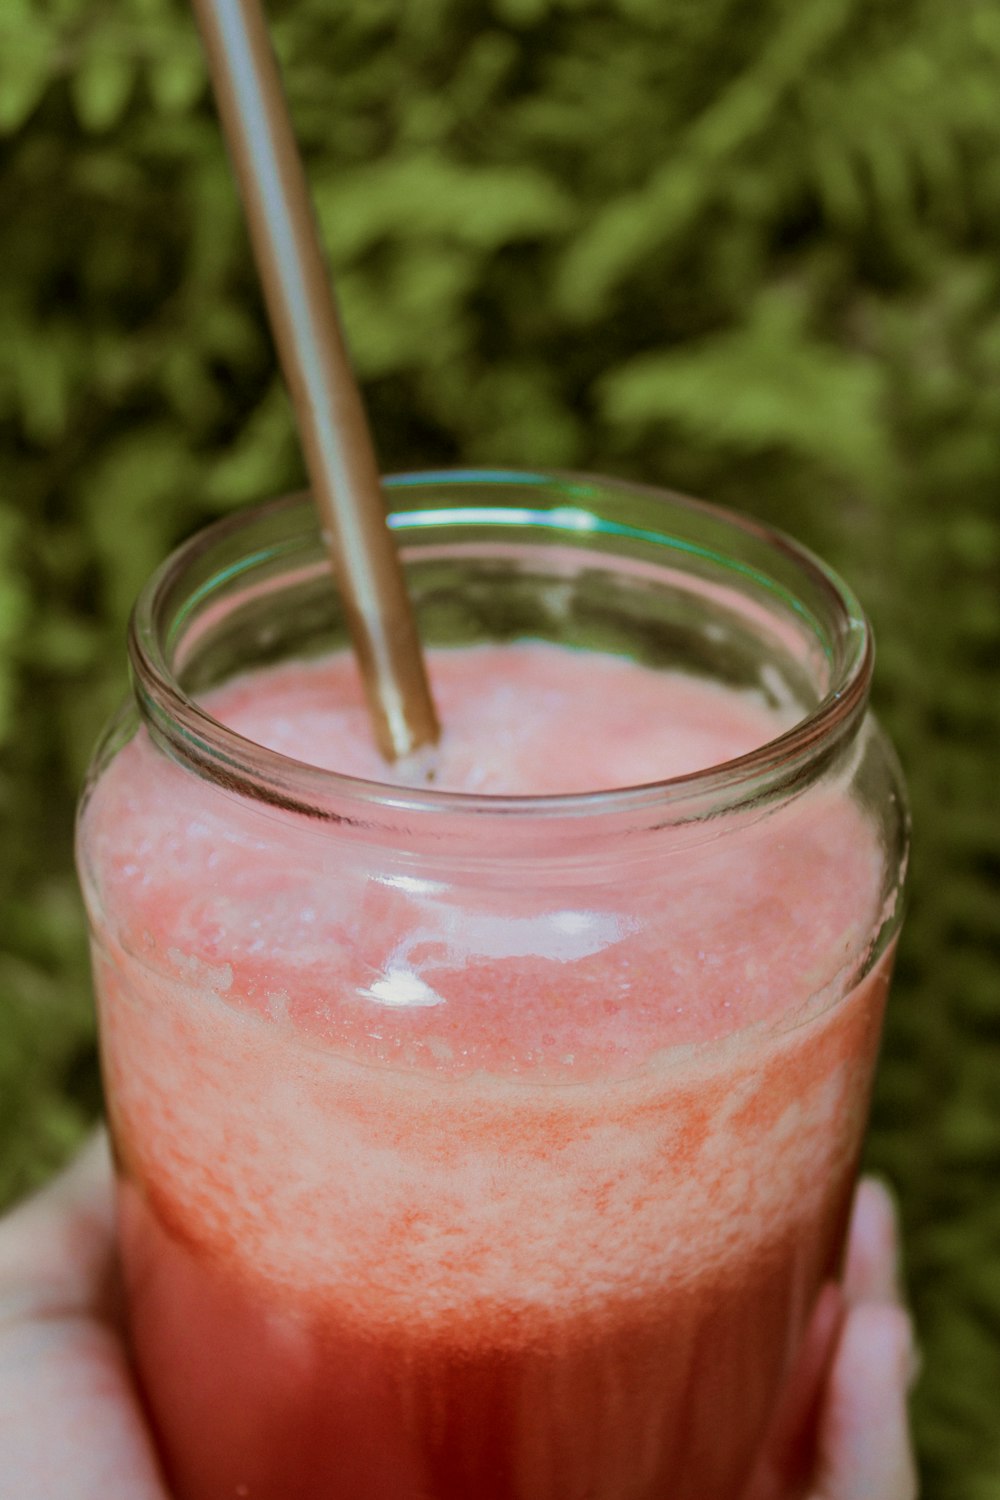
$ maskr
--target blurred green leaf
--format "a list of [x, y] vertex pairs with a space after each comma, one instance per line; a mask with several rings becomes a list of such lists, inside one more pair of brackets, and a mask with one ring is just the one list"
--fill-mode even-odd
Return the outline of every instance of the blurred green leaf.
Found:
[[15, 731], [13, 712], [17, 682], [13, 656], [27, 625], [30, 605], [29, 593], [22, 574], [17, 553], [22, 530], [15, 515], [0, 509], [0, 748]]
[[147, 70], [150, 90], [155, 104], [161, 111], [168, 113], [182, 113], [192, 108], [204, 93], [207, 83], [207, 70], [192, 26], [187, 35], [179, 33], [149, 61]]
[[276, 379], [206, 478], [205, 499], [214, 507], [226, 509], [277, 493], [283, 488], [289, 467], [289, 453], [295, 451], [297, 441], [288, 400], [282, 384]]
[[881, 416], [888, 396], [885, 372], [877, 363], [808, 337], [803, 327], [803, 310], [798, 298], [781, 288], [761, 292], [746, 325], [674, 351], [640, 356], [602, 378], [598, 390], [602, 408], [609, 422], [630, 426], [670, 422], [707, 441], [745, 451], [788, 448], [830, 471], [874, 490], [883, 485], [892, 462]]
[[88, 50], [72, 76], [73, 98], [79, 120], [86, 130], [96, 133], [106, 132], [119, 120], [126, 107], [135, 83], [136, 69], [134, 60], [125, 54], [110, 51], [98, 40]]
[[355, 171], [316, 179], [315, 194], [319, 219], [339, 261], [356, 257], [388, 237], [399, 236], [403, 241], [427, 238], [468, 244], [483, 252], [513, 241], [549, 236], [566, 227], [571, 218], [568, 198], [554, 180], [530, 164], [470, 168], [435, 152], [425, 152], [369, 164]]
[[28, 13], [24, 0], [5, 0], [5, 14], [0, 17], [0, 135], [11, 134], [21, 128], [40, 102], [55, 68], [56, 39], [40, 15]]
[[176, 431], [164, 424], [139, 426], [120, 435], [91, 467], [79, 487], [79, 496], [95, 556], [102, 569], [105, 592], [113, 618], [123, 625], [141, 585], [165, 554], [173, 539], [176, 506], [184, 498], [191, 476], [191, 460], [178, 443]]
[[376, 277], [361, 271], [345, 274], [340, 281], [340, 298], [350, 345], [362, 375], [370, 377], [442, 363], [456, 356], [472, 337], [464, 302], [473, 285], [473, 264], [467, 253], [454, 248], [426, 247], [394, 258]]

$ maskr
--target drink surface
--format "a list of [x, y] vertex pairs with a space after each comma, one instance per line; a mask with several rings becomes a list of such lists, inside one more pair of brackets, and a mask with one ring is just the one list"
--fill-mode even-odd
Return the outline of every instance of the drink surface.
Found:
[[[532, 641], [431, 652], [431, 673], [444, 727], [435, 765], [434, 788], [442, 791], [490, 795], [541, 795], [584, 792], [656, 782], [697, 771], [754, 750], [795, 721], [795, 708], [768, 706], [756, 692], [734, 692], [694, 676], [648, 670], [625, 658]], [[308, 663], [296, 663], [237, 679], [210, 696], [205, 706], [218, 718], [255, 743], [329, 770], [382, 783], [406, 784], [404, 771], [385, 763], [374, 746], [360, 683], [351, 657], [339, 655]]]
[[[136, 1355], [172, 1481], [180, 1499], [327, 1500], [735, 1500], [821, 1284], [834, 1272], [862, 1132], [886, 981], [885, 964], [851, 986], [879, 912], [881, 859], [875, 832], [837, 784], [661, 859], [623, 850], [598, 871], [549, 867], [542, 831], [531, 868], [454, 870], [331, 837], [330, 830], [245, 803], [181, 770], [140, 735], [118, 754], [95, 788], [82, 825], [107, 1082], [122, 1170], [122, 1238]], [[791, 712], [708, 683], [551, 646], [522, 644], [431, 653], [431, 673], [446, 726], [436, 787], [482, 794], [553, 793], [643, 783], [729, 761], [781, 733]], [[216, 690], [207, 711], [257, 743], [348, 774], [383, 780], [349, 659], [274, 667]]]

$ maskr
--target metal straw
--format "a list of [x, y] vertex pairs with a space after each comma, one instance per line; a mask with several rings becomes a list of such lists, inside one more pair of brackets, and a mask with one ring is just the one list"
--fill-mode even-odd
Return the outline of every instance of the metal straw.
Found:
[[375, 455], [358, 386], [347, 353], [303, 169], [285, 101], [279, 70], [259, 0], [192, 0], [207, 54], [222, 124], [240, 187], [276, 344], [295, 410], [309, 475], [364, 684], [379, 749], [391, 761], [438, 740], [439, 729], [401, 564], [387, 524]]

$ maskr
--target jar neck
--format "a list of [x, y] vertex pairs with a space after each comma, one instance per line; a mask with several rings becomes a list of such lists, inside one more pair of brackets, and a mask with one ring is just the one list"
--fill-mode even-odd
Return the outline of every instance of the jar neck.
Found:
[[565, 588], [582, 620], [615, 606], [620, 615], [611, 633], [621, 653], [660, 664], [676, 654], [683, 670], [707, 670], [716, 653], [732, 686], [786, 695], [799, 705], [793, 726], [740, 759], [641, 787], [541, 797], [472, 796], [355, 780], [302, 763], [253, 743], [213, 719], [198, 703], [201, 693], [230, 675], [343, 643], [345, 631], [311, 505], [294, 496], [215, 524], [180, 548], [154, 575], [137, 602], [129, 632], [136, 703], [150, 735], [176, 762], [261, 810], [327, 825], [376, 843], [421, 840], [444, 846], [530, 851], [543, 829], [546, 849], [651, 831], [684, 843], [794, 798], [847, 762], [866, 710], [872, 667], [872, 638], [851, 591], [813, 555], [778, 533], [708, 505], [666, 493], [606, 480], [490, 471], [403, 475], [386, 482], [387, 501], [426, 639], [438, 633], [442, 591], [477, 600], [476, 629], [486, 634], [515, 596], [526, 605], [526, 633], [547, 633], [540, 600]]

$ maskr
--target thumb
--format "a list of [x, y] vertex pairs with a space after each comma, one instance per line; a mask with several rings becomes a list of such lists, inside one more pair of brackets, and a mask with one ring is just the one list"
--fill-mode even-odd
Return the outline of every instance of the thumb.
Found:
[[5, 1493], [26, 1500], [102, 1500], [113, 1495], [127, 1495], [130, 1500], [164, 1500], [151, 1441], [143, 1422], [124, 1352], [112, 1319], [114, 1272], [111, 1177], [106, 1140], [100, 1135], [65, 1174], [0, 1222], [0, 1467]]
[[895, 1303], [861, 1302], [852, 1309], [846, 1321], [831, 1375], [819, 1433], [819, 1485], [812, 1500], [917, 1500], [917, 1477], [909, 1433], [907, 1393], [914, 1362], [912, 1329], [907, 1313]]

